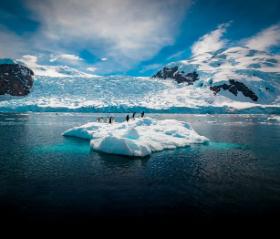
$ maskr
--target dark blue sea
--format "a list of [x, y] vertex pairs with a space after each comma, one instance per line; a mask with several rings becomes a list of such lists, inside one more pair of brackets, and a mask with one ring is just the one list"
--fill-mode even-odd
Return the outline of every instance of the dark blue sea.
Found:
[[[280, 122], [268, 121], [268, 115], [200, 115], [150, 114], [157, 119], [174, 118], [189, 122], [198, 133], [209, 138], [211, 142], [207, 145], [194, 145], [189, 147], [155, 153], [148, 158], [138, 159], [102, 154], [90, 151], [89, 142], [77, 139], [66, 138], [61, 135], [66, 129], [96, 120], [102, 114], [56, 113], [29, 113], [23, 114], [1, 113], [0, 118], [0, 200], [1, 218], [8, 221], [19, 220], [26, 222], [72, 223], [102, 220], [135, 220], [194, 221], [213, 220], [217, 218], [243, 219], [270, 218], [280, 216]], [[118, 121], [124, 120], [124, 114], [114, 114]]]

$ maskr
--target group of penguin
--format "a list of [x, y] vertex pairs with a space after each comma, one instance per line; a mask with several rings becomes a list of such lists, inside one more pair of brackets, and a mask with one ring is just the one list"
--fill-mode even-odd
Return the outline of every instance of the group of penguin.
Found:
[[[109, 118], [105, 118], [101, 117], [97, 118], [97, 122], [103, 122], [111, 124], [115, 121], [115, 118], [111, 116]], [[130, 115], [128, 114], [125, 119], [126, 119], [126, 120], [128, 123], [130, 119]], [[133, 112], [132, 117], [132, 119], [135, 119], [136, 115], [136, 112]], [[141, 118], [143, 118], [145, 114], [145, 113], [143, 110], [140, 115], [141, 115]]]
[[[132, 119], [135, 119], [136, 115], [136, 113], [135, 111], [132, 115]], [[126, 117], [126, 118], [127, 123], [130, 119], [129, 113]], [[141, 118], [143, 118], [145, 114], [144, 111], [142, 111], [141, 116]]]

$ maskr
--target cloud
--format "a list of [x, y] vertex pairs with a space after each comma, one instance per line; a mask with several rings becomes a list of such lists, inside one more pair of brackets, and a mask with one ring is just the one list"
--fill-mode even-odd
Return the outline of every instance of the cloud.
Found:
[[83, 59], [78, 56], [71, 54], [59, 54], [61, 55], [52, 56], [50, 60], [50, 62], [62, 61], [63, 62], [77, 63], [83, 61]]
[[89, 49], [94, 54], [100, 57], [105, 54], [123, 69], [131, 67], [134, 64], [152, 57], [157, 53], [165, 46], [173, 43], [179, 25], [182, 20], [187, 8], [190, 6], [191, 0], [144, 0], [140, 1], [136, 0], [82, 0], [78, 1], [74, 0], [47, 0], [43, 1], [31, 0], [26, 0], [29, 8], [33, 11], [33, 17], [42, 24], [40, 32], [44, 39], [53, 45], [58, 45], [61, 47], [72, 48], [78, 52], [81, 48]]
[[98, 69], [95, 67], [88, 67], [87, 70], [91, 72], [94, 72]]
[[263, 30], [255, 35], [249, 38], [241, 40], [237, 42], [231, 41], [231, 42], [227, 39], [223, 38], [224, 33], [226, 32], [228, 27], [231, 23], [225, 23], [227, 24], [222, 24], [217, 27], [217, 29], [201, 37], [198, 41], [193, 44], [191, 49], [193, 55], [197, 55], [203, 53], [214, 51], [216, 51], [222, 48], [229, 46], [229, 45], [234, 46], [240, 46], [263, 51], [269, 51], [272, 47], [280, 45], [280, 24], [276, 24]]
[[25, 55], [21, 58], [16, 60], [23, 63], [27, 66], [33, 70], [36, 76], [40, 76], [57, 77], [63, 77], [64, 75], [59, 72], [56, 66], [52, 66], [40, 65], [38, 62], [38, 58], [37, 56], [29, 55]]
[[107, 61], [109, 59], [105, 57], [104, 57], [100, 59], [102, 60], [100, 61]]
[[222, 38], [227, 29], [229, 25], [229, 23], [225, 23], [227, 24], [223, 24], [219, 25], [217, 29], [201, 37], [198, 41], [194, 43], [191, 49], [193, 55], [197, 55], [203, 53], [214, 51], [216, 51], [226, 46], [227, 42], [227, 40]]
[[21, 59], [17, 59], [20, 61], [26, 64], [27, 66], [32, 67], [37, 66], [38, 58], [37, 56], [29, 55], [24, 55]]
[[32, 55], [25, 55], [18, 59], [16, 60], [23, 63], [27, 66], [33, 70], [36, 76], [54, 77], [58, 78], [63, 77], [63, 78], [68, 77], [81, 77], [85, 78], [96, 77], [96, 75], [89, 74], [70, 67], [68, 66], [59, 65], [53, 66], [41, 64], [37, 61], [40, 59], [36, 56]]
[[39, 32], [32, 33], [30, 32], [26, 34], [16, 34], [15, 32], [11, 31], [4, 27], [0, 24], [0, 44], [1, 42], [0, 51], [0, 57], [11, 58], [18, 58], [24, 55], [37, 55], [44, 56], [43, 58], [47, 61], [49, 61], [49, 55], [53, 55], [59, 52], [67, 51], [67, 49], [59, 47], [58, 45], [50, 42]]
[[279, 45], [280, 43], [280, 24], [277, 24], [267, 28], [260, 32], [256, 35], [246, 40], [245, 41], [245, 45], [250, 48], [260, 50], [266, 51], [275, 46]]
[[25, 52], [26, 50], [27, 45], [26, 44], [21, 38], [14, 33], [10, 31], [5, 28], [0, 26], [0, 44], [1, 42], [0, 51], [0, 57], [4, 57], [7, 58], [13, 57], [11, 58], [17, 57]]

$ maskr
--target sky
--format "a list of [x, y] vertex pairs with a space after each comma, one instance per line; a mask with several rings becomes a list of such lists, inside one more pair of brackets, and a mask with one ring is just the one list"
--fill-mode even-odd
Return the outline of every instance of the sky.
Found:
[[232, 46], [242, 46], [278, 54], [280, 53], [280, 0], [227, 0], [102, 0], [10, 0], [0, 2], [0, 58], [11, 58], [20, 60], [37, 69], [44, 67], [48, 69], [47, 74], [55, 76], [57, 66], [69, 66], [92, 75], [119, 75], [148, 76], [152, 75], [167, 63], [188, 58], [194, 55], [209, 51], [213, 51]]

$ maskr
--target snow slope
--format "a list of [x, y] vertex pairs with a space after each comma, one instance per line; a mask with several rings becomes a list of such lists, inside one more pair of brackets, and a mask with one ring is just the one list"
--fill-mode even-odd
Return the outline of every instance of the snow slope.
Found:
[[[271, 54], [266, 52], [250, 49], [246, 47], [230, 47], [232, 48], [222, 49], [215, 52], [209, 52], [197, 55], [187, 60], [168, 64], [167, 67], [171, 67], [178, 66], [178, 71], [191, 72], [196, 71], [199, 75], [200, 80], [196, 82], [196, 86], [206, 87], [211, 86], [216, 86], [229, 83], [227, 82], [232, 79], [244, 84], [258, 96], [258, 104], [267, 105], [265, 104], [279, 105], [280, 101], [280, 55], [276, 54]], [[249, 98], [240, 93], [236, 96], [227, 91], [222, 91], [218, 94], [237, 102], [254, 102]], [[225, 100], [224, 103], [229, 104]]]
[[130, 120], [129, 122], [115, 123], [112, 124], [95, 122], [88, 123], [82, 126], [73, 128], [66, 131], [63, 135], [66, 136], [76, 137], [84, 139], [91, 140], [91, 146], [93, 150], [106, 153], [113, 154], [130, 156], [143, 157], [151, 154], [152, 152], [161, 151], [165, 149], [174, 149], [178, 147], [185, 147], [192, 144], [207, 143], [208, 139], [203, 136], [198, 135], [187, 123], [175, 120], [157, 120], [150, 118], [139, 118], [134, 120]]

